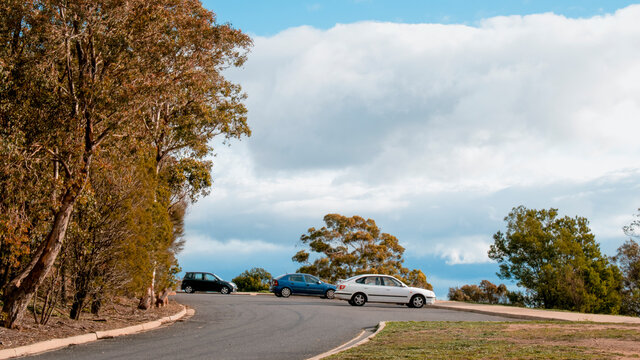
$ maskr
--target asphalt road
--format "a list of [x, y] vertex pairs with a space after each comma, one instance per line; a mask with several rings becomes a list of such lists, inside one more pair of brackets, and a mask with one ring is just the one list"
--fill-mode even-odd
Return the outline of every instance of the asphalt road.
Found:
[[342, 344], [359, 334], [362, 329], [373, 327], [383, 320], [446, 321], [511, 321], [507, 318], [473, 313], [430, 308], [412, 309], [405, 306], [367, 303], [364, 307], [349, 306], [346, 301], [321, 299], [316, 297], [293, 296], [289, 298], [278, 298], [274, 296], [250, 296], [198, 293], [194, 294], [177, 294], [176, 300], [195, 309], [196, 313], [193, 317], [159, 329], [133, 335], [103, 340], [83, 345], [79, 345], [35, 356], [34, 359], [85, 359], [90, 360], [117, 359], [305, 359], [324, 352]]

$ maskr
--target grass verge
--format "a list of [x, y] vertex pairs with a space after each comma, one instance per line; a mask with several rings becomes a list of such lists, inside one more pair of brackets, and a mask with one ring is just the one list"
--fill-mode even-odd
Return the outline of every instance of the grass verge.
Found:
[[330, 359], [434, 359], [633, 359], [640, 358], [640, 326], [634, 325], [613, 324], [539, 321], [535, 322], [390, 322], [381, 333], [365, 344], [333, 356]]

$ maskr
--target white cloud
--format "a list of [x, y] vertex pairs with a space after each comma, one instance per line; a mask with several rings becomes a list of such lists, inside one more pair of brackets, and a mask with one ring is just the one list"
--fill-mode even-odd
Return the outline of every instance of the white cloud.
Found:
[[475, 27], [459, 25], [377, 23], [373, 22], [339, 25], [325, 31], [307, 27], [293, 28], [271, 37], [257, 37], [245, 69], [229, 73], [248, 92], [249, 121], [253, 137], [221, 150], [215, 161], [213, 194], [191, 210], [187, 225], [225, 233], [219, 238], [254, 239], [223, 242], [189, 238], [185, 251], [193, 253], [215, 247], [242, 253], [246, 247], [271, 251], [269, 246], [292, 247], [308, 227], [321, 225], [322, 216], [330, 212], [369, 217], [407, 244], [407, 258], [436, 255], [452, 264], [487, 263], [486, 251], [508, 210], [518, 205], [540, 208], [559, 207], [562, 213], [589, 217], [597, 238], [609, 252], [625, 239], [620, 229], [640, 205], [637, 188], [640, 184], [640, 46], [640, 6], [631, 6], [613, 14], [584, 19], [570, 19], [552, 14], [490, 18]]
[[205, 235], [199, 235], [188, 235], [186, 239], [185, 250], [180, 254], [183, 256], [191, 256], [196, 255], [205, 256], [209, 256], [213, 255], [222, 257], [242, 255], [243, 256], [286, 252], [291, 250], [293, 246], [287, 247], [279, 244], [275, 244], [261, 240], [243, 239], [231, 239], [224, 241], [218, 240]]
[[433, 248], [433, 252], [445, 259], [448, 265], [483, 263], [489, 261], [487, 253], [492, 242], [491, 234], [481, 235], [462, 236], [457, 238], [441, 239], [437, 240]]
[[640, 90], [640, 48], [633, 46], [640, 38], [640, 27], [635, 24], [640, 12], [640, 6], [632, 6], [611, 16], [574, 20], [551, 14], [491, 18], [476, 27], [458, 25], [373, 23], [367, 22], [337, 26], [324, 32], [306, 27], [291, 29], [272, 37], [255, 39], [256, 45], [246, 69], [234, 74], [250, 95], [249, 106], [254, 135], [249, 144], [257, 165], [263, 170], [298, 169], [346, 169], [348, 178], [385, 182], [414, 177], [425, 183], [461, 181], [472, 176], [476, 182], [490, 187], [564, 179], [592, 179], [622, 166], [638, 165], [637, 155], [640, 145], [635, 139], [640, 123], [635, 121], [640, 113], [638, 94]]

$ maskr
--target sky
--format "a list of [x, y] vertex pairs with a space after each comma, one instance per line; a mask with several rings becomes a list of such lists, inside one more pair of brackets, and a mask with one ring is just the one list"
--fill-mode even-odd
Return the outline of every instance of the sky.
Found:
[[225, 76], [241, 85], [247, 96], [248, 120], [253, 136], [225, 145], [215, 142], [212, 194], [193, 205], [186, 216], [186, 246], [178, 258], [184, 271], [211, 271], [229, 280], [251, 267], [263, 267], [275, 276], [299, 268], [290, 258], [301, 248], [299, 238], [311, 227], [322, 227], [324, 214], [333, 213], [374, 219], [381, 230], [396, 236], [405, 248], [405, 267], [422, 269], [440, 299], [446, 298], [449, 287], [480, 282], [484, 279], [514, 287], [514, 283], [497, 278], [498, 265], [486, 257], [494, 233], [505, 228], [504, 218], [513, 207], [558, 208], [561, 215], [586, 217], [604, 253], [611, 256], [626, 239], [621, 227], [631, 222], [640, 206], [640, 51], [640, 6], [628, 1], [394, 1], [367, 0], [321, 1], [207, 1], [203, 5], [217, 13], [219, 22], [229, 23], [252, 36], [254, 45], [243, 68], [226, 71]]

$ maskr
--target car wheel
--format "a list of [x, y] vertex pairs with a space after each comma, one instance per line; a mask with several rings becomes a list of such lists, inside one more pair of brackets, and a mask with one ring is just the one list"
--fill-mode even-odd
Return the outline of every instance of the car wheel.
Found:
[[325, 292], [325, 297], [328, 299], [333, 299], [334, 297], [334, 295], [335, 291], [331, 289], [330, 289]]
[[224, 286], [220, 289], [220, 293], [223, 294], [228, 294], [230, 293], [230, 289], [226, 286]]
[[282, 296], [279, 292], [275, 291], [274, 290], [274, 295], [277, 297], [282, 297]]
[[366, 296], [362, 293], [357, 293], [355, 294], [354, 294], [351, 300], [354, 306], [363, 306], [366, 302], [367, 301]]
[[290, 289], [286, 287], [280, 291], [281, 295], [281, 296], [286, 298], [290, 296], [291, 294], [291, 289]]
[[193, 293], [194, 291], [192, 287], [190, 286], [185, 286], [184, 291], [186, 293]]
[[416, 308], [421, 308], [423, 307], [425, 303], [425, 299], [423, 296], [419, 295], [415, 295], [411, 298], [410, 303], [411, 307]]

